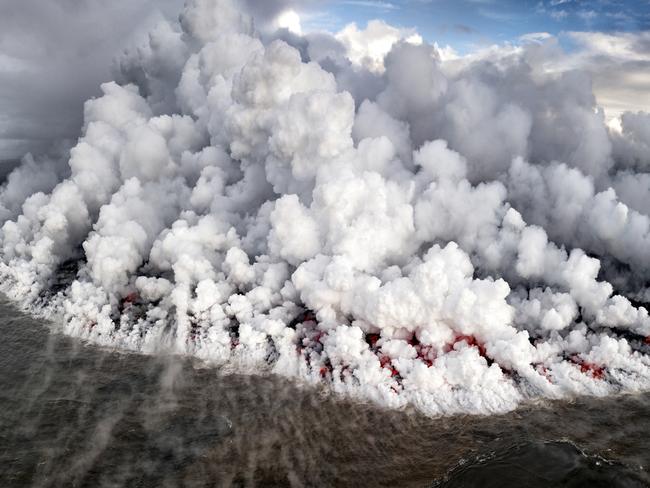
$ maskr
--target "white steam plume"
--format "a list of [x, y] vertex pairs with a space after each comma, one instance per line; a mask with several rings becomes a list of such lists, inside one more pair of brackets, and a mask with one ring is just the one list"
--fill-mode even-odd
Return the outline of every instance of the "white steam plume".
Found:
[[354, 50], [327, 34], [259, 36], [250, 17], [231, 0], [192, 0], [176, 24], [164, 22], [149, 35], [149, 42], [121, 58], [119, 81], [102, 85], [103, 96], [86, 102], [83, 132], [65, 164], [48, 160], [40, 166], [27, 157], [0, 191], [3, 290], [33, 310], [57, 317], [67, 333], [100, 343], [145, 352], [166, 350], [250, 369], [263, 369], [330, 385], [336, 391], [395, 407], [413, 405], [429, 414], [502, 412], [529, 398], [638, 391], [650, 388], [650, 321], [647, 310], [650, 245], [650, 114], [624, 114], [621, 133], [610, 133], [595, 102], [588, 76], [578, 72], [547, 73], [537, 68], [538, 46], [532, 45], [492, 61], [478, 60], [453, 70], [445, 69], [434, 45], [395, 40], [383, 62], [375, 55], [360, 63], [361, 31], [355, 31]]

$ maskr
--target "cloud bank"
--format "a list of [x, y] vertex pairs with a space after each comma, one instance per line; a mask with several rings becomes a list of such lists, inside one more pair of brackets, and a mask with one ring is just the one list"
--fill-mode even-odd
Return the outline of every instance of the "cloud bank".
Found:
[[113, 2], [68, 0], [54, 0], [44, 3], [37, 0], [0, 0], [0, 129], [0, 159], [19, 157], [27, 151], [40, 152], [49, 148], [52, 143], [63, 138], [77, 139], [83, 120], [82, 106], [85, 100], [100, 93], [98, 87], [101, 82], [111, 80], [111, 61], [130, 41], [146, 36], [146, 32], [164, 15], [177, 16], [178, 9], [182, 7], [182, 0], [153, 1], [149, 0], [117, 0]]
[[65, 332], [101, 344], [150, 353], [165, 350], [252, 371], [267, 371], [329, 386], [332, 390], [392, 407], [414, 406], [427, 414], [503, 412], [532, 397], [560, 398], [578, 394], [602, 395], [650, 388], [650, 318], [643, 304], [648, 301], [650, 116], [644, 113], [625, 113], [620, 133], [610, 132], [593, 94], [589, 75], [580, 71], [549, 72], [542, 68], [551, 46], [544, 43], [447, 67], [435, 46], [395, 38], [379, 67], [376, 46], [360, 57], [362, 30], [350, 31], [348, 38], [283, 31], [273, 34], [257, 29], [245, 6], [229, 0], [191, 0], [177, 22], [161, 21], [142, 45], [118, 59], [119, 80], [101, 85], [102, 95], [85, 102], [82, 134], [68, 158], [26, 159], [0, 190], [2, 290], [31, 310], [56, 318]]

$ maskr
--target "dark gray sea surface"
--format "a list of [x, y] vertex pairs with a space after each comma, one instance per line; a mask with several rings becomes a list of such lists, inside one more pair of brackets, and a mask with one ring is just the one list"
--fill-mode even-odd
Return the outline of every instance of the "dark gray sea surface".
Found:
[[642, 487], [650, 484], [650, 395], [631, 395], [601, 399], [587, 398], [525, 406], [504, 416], [464, 416], [431, 419], [413, 412], [393, 411], [345, 400], [312, 387], [300, 387], [279, 377], [224, 374], [216, 369], [198, 367], [188, 359], [130, 354], [102, 349], [52, 333], [45, 321], [29, 318], [0, 298], [0, 487], [181, 487], [228, 486], [391, 487]]

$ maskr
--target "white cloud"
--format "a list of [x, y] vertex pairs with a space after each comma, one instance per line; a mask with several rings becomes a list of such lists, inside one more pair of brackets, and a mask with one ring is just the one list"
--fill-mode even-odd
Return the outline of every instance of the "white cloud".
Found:
[[549, 13], [549, 14], [553, 19], [558, 20], [562, 20], [567, 18], [569, 13], [565, 10], [554, 10]]
[[[178, 24], [162, 23], [119, 61], [122, 83], [103, 83], [100, 96], [85, 103], [84, 127], [69, 157], [25, 160], [0, 189], [0, 288], [36, 312], [52, 312], [65, 332], [106, 345], [148, 352], [167, 351], [323, 383], [336, 391], [395, 407], [411, 405], [433, 415], [461, 412], [490, 413], [512, 409], [526, 399], [650, 390], [650, 364], [644, 343], [650, 335], [649, 313], [614, 291], [647, 300], [650, 268], [650, 114], [625, 114], [618, 135], [609, 132], [593, 97], [590, 72], [602, 96], [602, 81], [626, 75], [619, 87], [644, 86], [648, 39], [640, 36], [572, 34], [580, 49], [564, 53], [557, 38], [539, 32], [441, 64], [437, 50], [412, 31], [373, 21], [363, 30], [352, 24], [336, 34], [287, 35], [285, 43], [253, 28], [253, 20], [230, 0], [189, 0]], [[275, 0], [250, 5], [265, 28], [299, 2]], [[67, 278], [71, 262], [80, 268], [71, 283], [57, 288], [63, 265]], [[47, 112], [48, 96], [40, 96], [34, 120]], [[347, 90], [361, 84], [365, 93], [359, 104]], [[298, 14], [285, 18], [284, 25], [299, 31]]]
[[279, 15], [274, 22], [277, 28], [285, 28], [294, 33], [295, 34], [302, 34], [301, 19], [297, 12], [291, 9], [287, 10]]
[[593, 78], [595, 93], [599, 102], [605, 109], [609, 118], [619, 117], [623, 111], [650, 110], [650, 32], [630, 33], [570, 32], [566, 35], [578, 45], [578, 50], [571, 52], [568, 56], [567, 66], [588, 71]]
[[395, 43], [401, 40], [414, 44], [422, 44], [422, 37], [413, 29], [402, 29], [394, 27], [381, 20], [370, 20], [365, 29], [359, 29], [355, 23], [349, 24], [334, 36], [347, 48], [348, 55], [351, 61], [372, 71], [381, 72], [383, 68], [384, 58]]
[[539, 44], [552, 38], [552, 35], [546, 32], [533, 32], [535, 33], [530, 33], [520, 36], [520, 41], [525, 42], [530, 42]]
[[395, 10], [399, 8], [398, 6], [393, 3], [377, 0], [343, 0], [339, 3], [346, 5], [371, 8], [373, 9], [386, 10]]
[[[571, 70], [580, 70], [589, 74], [593, 81], [593, 88], [598, 102], [604, 109], [609, 123], [615, 127], [620, 123], [615, 120], [625, 111], [650, 110], [650, 32], [630, 33], [572, 32], [564, 33], [558, 38], [548, 33], [527, 33], [518, 39], [523, 45], [533, 43], [540, 48], [530, 52], [529, 56], [535, 55], [535, 67], [548, 73], [559, 73]], [[521, 46], [510, 43], [478, 48], [457, 60], [452, 60], [447, 69], [453, 70], [468, 63], [481, 59], [489, 60], [493, 62], [521, 53]], [[560, 41], [566, 39], [575, 44], [575, 48], [568, 51], [562, 50]]]

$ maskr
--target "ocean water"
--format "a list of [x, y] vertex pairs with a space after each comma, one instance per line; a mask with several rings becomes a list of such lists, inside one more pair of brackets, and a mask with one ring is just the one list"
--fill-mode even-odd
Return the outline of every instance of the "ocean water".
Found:
[[102, 349], [52, 333], [44, 321], [27, 317], [0, 298], [0, 487], [202, 487], [206, 486], [415, 487], [635, 487], [650, 486], [650, 394], [529, 404], [512, 413], [489, 417], [467, 416], [428, 418], [411, 411], [392, 411], [343, 399], [315, 387], [300, 386], [279, 377], [228, 374], [179, 357], [152, 357]]

